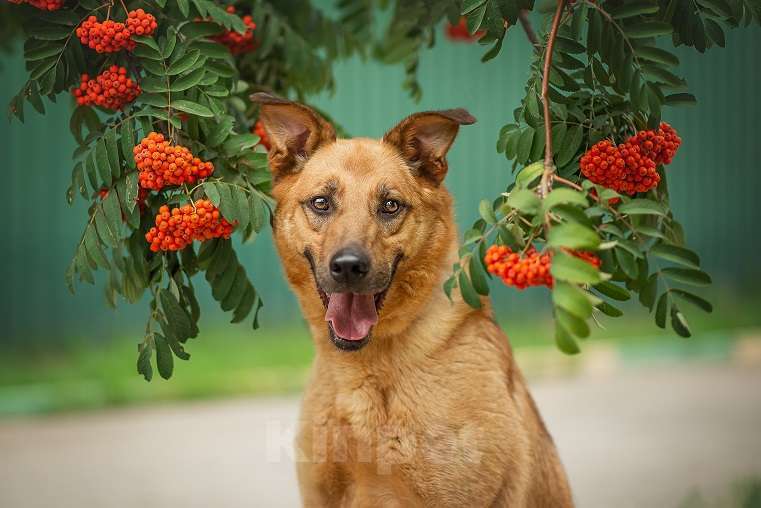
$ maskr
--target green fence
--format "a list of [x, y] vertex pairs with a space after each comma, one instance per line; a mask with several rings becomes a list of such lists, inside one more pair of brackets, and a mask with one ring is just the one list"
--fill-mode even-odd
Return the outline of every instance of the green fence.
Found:
[[[761, 273], [757, 253], [761, 244], [760, 208], [757, 195], [761, 174], [757, 168], [761, 153], [757, 118], [761, 117], [759, 53], [761, 32], [756, 28], [732, 31], [725, 49], [712, 49], [706, 57], [685, 49], [681, 53], [682, 69], [699, 101], [698, 108], [666, 110], [665, 117], [677, 128], [685, 144], [669, 170], [674, 211], [682, 218], [689, 242], [701, 253], [707, 269], [713, 274], [719, 288], [753, 291]], [[66, 291], [62, 276], [83, 227], [86, 212], [81, 201], [72, 208], [65, 203], [64, 192], [69, 182], [72, 144], [67, 126], [71, 103], [63, 96], [44, 118], [30, 110], [25, 124], [0, 122], [0, 133], [6, 170], [0, 213], [4, 220], [4, 237], [0, 251], [0, 311], [5, 325], [0, 336], [8, 340], [56, 340], [78, 334], [105, 337], [115, 334], [139, 336], [146, 310], [144, 306], [123, 305], [114, 313], [105, 306], [100, 289], [82, 285], [75, 297]], [[315, 102], [354, 135], [379, 136], [402, 117], [417, 110], [466, 106], [479, 120], [475, 126], [463, 128], [450, 156], [450, 172], [446, 181], [456, 198], [456, 212], [461, 226], [473, 220], [479, 199], [494, 196], [511, 180], [509, 164], [495, 150], [496, 132], [508, 120], [523, 94], [530, 49], [522, 34], [514, 29], [498, 59], [487, 64], [480, 64], [481, 46], [450, 43], [444, 40], [423, 56], [420, 71], [424, 94], [421, 104], [413, 104], [401, 89], [403, 70], [353, 58], [336, 68], [336, 95], [316, 98]], [[265, 234], [241, 251], [253, 279], [265, 298], [263, 326], [274, 326], [299, 314], [295, 301], [286, 288], [269, 236]], [[547, 293], [535, 289], [519, 295], [505, 287], [495, 290], [496, 306], [503, 312], [522, 312], [542, 306]], [[0, 56], [0, 101], [5, 105], [25, 80], [22, 60], [17, 56]], [[206, 294], [206, 322], [222, 318]]]

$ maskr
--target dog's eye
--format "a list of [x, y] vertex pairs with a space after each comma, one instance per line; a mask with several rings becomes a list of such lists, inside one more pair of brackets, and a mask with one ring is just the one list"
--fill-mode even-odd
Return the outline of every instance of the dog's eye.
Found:
[[397, 213], [401, 209], [401, 205], [398, 201], [391, 199], [387, 199], [382, 203], [381, 211], [385, 214], [393, 215]]
[[329, 211], [330, 207], [330, 203], [328, 198], [321, 196], [319, 196], [311, 199], [310, 204], [313, 209], [318, 212], [325, 212]]

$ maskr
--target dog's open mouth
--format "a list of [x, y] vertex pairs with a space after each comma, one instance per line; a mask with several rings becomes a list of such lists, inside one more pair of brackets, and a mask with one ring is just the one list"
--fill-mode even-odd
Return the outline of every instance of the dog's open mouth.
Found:
[[372, 328], [378, 321], [378, 315], [381, 309], [388, 289], [374, 294], [362, 294], [349, 292], [328, 294], [318, 287], [318, 292], [326, 309], [325, 320], [327, 321], [332, 340], [337, 347], [347, 350], [357, 350], [366, 344], [369, 340]]
[[305, 255], [309, 261], [315, 280], [317, 291], [326, 310], [325, 317], [332, 342], [340, 349], [348, 351], [355, 351], [360, 349], [369, 342], [372, 330], [377, 323], [385, 298], [395, 274], [397, 265], [402, 256], [398, 255], [394, 261], [388, 283], [384, 289], [375, 293], [362, 293], [344, 292], [328, 293], [321, 288], [314, 271], [314, 264], [311, 254], [307, 251]]

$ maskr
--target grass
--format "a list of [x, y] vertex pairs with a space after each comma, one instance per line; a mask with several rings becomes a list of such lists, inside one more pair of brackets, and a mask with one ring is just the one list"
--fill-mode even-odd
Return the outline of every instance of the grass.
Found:
[[[58, 347], [14, 348], [0, 344], [0, 415], [86, 409], [110, 406], [185, 399], [298, 393], [304, 384], [313, 353], [313, 346], [304, 325], [296, 325], [279, 330], [265, 329], [255, 332], [225, 325], [210, 329], [186, 345], [193, 358], [188, 362], [176, 360], [173, 379], [166, 381], [155, 374], [153, 382], [147, 384], [135, 371], [136, 339], [120, 337], [97, 343], [82, 338], [70, 340]], [[720, 306], [721, 312], [711, 315], [694, 312], [690, 316], [695, 339], [680, 339], [670, 331], [657, 329], [645, 312], [632, 305], [625, 319], [607, 320], [604, 329], [595, 329], [591, 337], [581, 344], [582, 349], [601, 344], [611, 344], [636, 362], [656, 360], [661, 357], [679, 358], [723, 348], [735, 338], [738, 329], [761, 328], [758, 299]], [[552, 340], [552, 322], [545, 316], [505, 316], [500, 322], [520, 357], [545, 356], [553, 361], [563, 360], [563, 354], [555, 349]], [[531, 361], [520, 363], [530, 369]]]

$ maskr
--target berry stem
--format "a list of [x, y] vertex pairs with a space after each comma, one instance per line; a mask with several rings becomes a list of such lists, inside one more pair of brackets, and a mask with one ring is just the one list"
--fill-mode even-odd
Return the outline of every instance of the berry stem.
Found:
[[559, 176], [555, 175], [553, 178], [553, 180], [575, 189], [576, 190], [581, 191], [585, 190], [581, 186], [569, 180]]
[[545, 148], [544, 169], [541, 180], [539, 191], [542, 198], [546, 197], [550, 192], [552, 184], [552, 179], [555, 169], [553, 158], [551, 115], [550, 110], [550, 103], [548, 95], [549, 85], [549, 76], [552, 63], [553, 51], [558, 29], [565, 5], [566, 0], [558, 0], [546, 46], [543, 71], [542, 90], [541, 94], [543, 105], [543, 111], [545, 135]]

